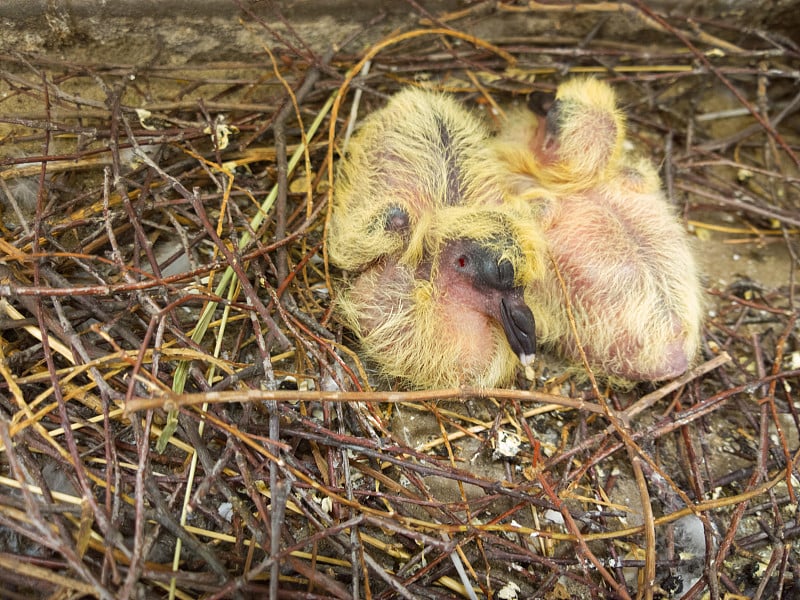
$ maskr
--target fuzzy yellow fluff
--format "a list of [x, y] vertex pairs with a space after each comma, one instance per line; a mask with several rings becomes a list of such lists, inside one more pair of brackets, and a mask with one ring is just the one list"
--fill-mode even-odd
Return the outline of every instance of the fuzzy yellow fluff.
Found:
[[620, 160], [625, 133], [625, 119], [617, 104], [612, 88], [600, 80], [589, 78], [575, 78], [558, 86], [555, 101], [546, 116], [537, 115], [528, 110], [515, 110], [508, 116], [507, 124], [498, 135], [494, 148], [497, 157], [513, 173], [521, 173], [537, 182], [538, 186], [520, 191], [531, 194], [542, 188], [551, 193], [565, 194], [590, 187], [615, 176]]
[[[501, 132], [493, 138], [479, 119], [448, 96], [415, 90], [402, 91], [364, 121], [339, 169], [327, 244], [331, 261], [345, 271], [336, 302], [339, 317], [361, 340], [363, 351], [385, 375], [402, 379], [408, 387], [425, 388], [470, 384], [495, 387], [512, 381], [519, 364], [532, 359], [533, 313], [539, 340], [575, 364], [580, 363], [579, 342], [594, 372], [621, 386], [637, 380], [657, 380], [680, 375], [695, 359], [699, 345], [703, 303], [697, 268], [689, 240], [672, 206], [663, 195], [658, 174], [647, 160], [629, 158], [623, 151], [626, 123], [612, 89], [600, 80], [581, 78], [562, 83], [548, 115], [513, 112]], [[568, 304], [574, 313], [577, 338], [567, 318]]]

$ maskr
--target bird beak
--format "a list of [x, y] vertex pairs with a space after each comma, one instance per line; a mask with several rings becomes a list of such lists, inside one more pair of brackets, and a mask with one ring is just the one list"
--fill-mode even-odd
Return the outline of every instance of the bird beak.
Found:
[[534, 362], [536, 349], [535, 320], [530, 308], [525, 304], [520, 290], [515, 290], [503, 297], [500, 302], [500, 315], [504, 331], [511, 348], [518, 356], [523, 366], [528, 367]]

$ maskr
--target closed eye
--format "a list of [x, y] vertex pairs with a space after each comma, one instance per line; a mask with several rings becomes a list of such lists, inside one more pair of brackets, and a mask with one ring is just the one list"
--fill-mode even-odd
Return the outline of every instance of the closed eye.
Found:
[[404, 209], [398, 206], [391, 206], [385, 215], [384, 226], [385, 231], [403, 233], [408, 231], [410, 224], [410, 218], [408, 212]]

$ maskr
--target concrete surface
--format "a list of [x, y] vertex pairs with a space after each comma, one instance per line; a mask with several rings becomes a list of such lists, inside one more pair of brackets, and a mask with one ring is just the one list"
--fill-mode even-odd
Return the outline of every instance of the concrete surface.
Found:
[[[0, 0], [0, 70], [3, 66], [2, 55], [14, 52], [43, 53], [61, 60], [109, 65], [163, 64], [173, 66], [194, 63], [252, 60], [253, 55], [263, 56], [264, 45], [277, 46], [274, 36], [257, 20], [261, 19], [270, 28], [287, 33], [281, 17], [285, 18], [303, 42], [319, 53], [357, 34], [356, 40], [343, 50], [354, 55], [391, 32], [413, 27], [420, 19], [420, 11], [412, 2], [434, 15], [466, 9], [481, 9], [473, 18], [457, 20], [455, 27], [489, 41], [557, 35], [583, 39], [601, 25], [600, 37], [640, 43], [653, 29], [626, 13], [553, 13], [537, 9], [515, 14], [497, 9], [496, 3], [455, 0]], [[707, 3], [690, 0], [649, 0], [648, 5], [667, 13], [696, 18], [704, 31], [716, 32], [708, 16], [720, 15], [728, 26], [758, 29], [800, 42], [800, 0], [713, 0]], [[689, 30], [693, 24], [675, 18], [676, 25]], [[735, 42], [735, 35], [726, 28], [723, 37]], [[570, 4], [566, 1], [546, 0], [554, 4]]]

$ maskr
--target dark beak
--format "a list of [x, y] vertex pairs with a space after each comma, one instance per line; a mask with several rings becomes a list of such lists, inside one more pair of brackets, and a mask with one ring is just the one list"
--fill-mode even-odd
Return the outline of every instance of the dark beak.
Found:
[[501, 321], [511, 349], [518, 355], [522, 364], [527, 367], [534, 362], [536, 349], [535, 320], [530, 308], [524, 303], [521, 292], [515, 291], [501, 299], [500, 309]]

